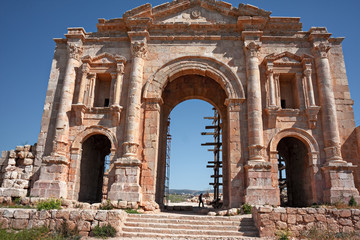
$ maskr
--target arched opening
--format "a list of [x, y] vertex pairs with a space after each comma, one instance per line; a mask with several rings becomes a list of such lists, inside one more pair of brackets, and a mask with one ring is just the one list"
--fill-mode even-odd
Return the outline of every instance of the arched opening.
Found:
[[78, 200], [82, 202], [88, 202], [92, 203], [97, 202], [101, 202], [103, 195], [104, 172], [106, 167], [105, 164], [106, 164], [105, 159], [110, 154], [111, 144], [110, 140], [106, 136], [99, 134], [91, 136], [83, 142], [82, 147], [82, 151], [80, 169], [80, 187]]
[[[227, 109], [224, 103], [227, 98], [226, 94], [222, 87], [214, 80], [208, 77], [193, 74], [178, 77], [167, 84], [163, 91], [162, 96], [163, 102], [160, 113], [160, 124], [159, 147], [156, 190], [156, 200], [161, 206], [164, 202], [166, 174], [166, 158], [168, 117], [173, 109], [186, 100], [195, 99], [203, 100], [211, 104], [206, 104], [209, 113], [204, 114], [204, 116], [213, 114], [212, 109], [214, 106], [218, 111], [222, 121], [223, 149], [222, 153], [223, 164], [222, 169], [223, 181], [223, 193], [224, 205], [228, 204], [229, 198], [228, 194], [229, 192], [229, 174], [226, 172], [229, 170], [227, 162], [227, 144], [226, 137], [228, 133], [227, 128]], [[194, 163], [188, 162], [184, 169], [185, 170], [170, 168], [174, 171], [180, 171], [182, 176], [184, 179], [188, 178], [188, 172], [185, 168], [192, 168], [198, 164], [202, 164], [204, 170], [200, 169], [201, 172], [209, 175], [209, 177], [206, 181], [210, 181], [211, 170], [206, 170], [207, 161], [212, 160], [213, 156], [205, 156], [204, 159], [195, 159], [190, 155], [192, 154], [191, 149], [182, 149], [183, 153], [188, 154], [188, 158], [193, 160]], [[196, 134], [200, 139], [201, 137], [201, 132], [205, 130], [205, 123], [201, 128], [192, 134]], [[203, 151], [207, 151], [207, 149], [201, 146], [201, 139], [200, 141], [197, 147]], [[194, 111], [200, 111], [195, 104], [194, 107]], [[171, 114], [172, 121], [175, 121], [173, 114]], [[171, 132], [173, 139], [177, 137]], [[172, 153], [175, 146], [172, 143]], [[203, 139], [202, 143], [208, 140], [207, 139]], [[188, 124], [190, 130], [191, 121]], [[196, 180], [193, 185], [196, 186]], [[187, 131], [185, 128], [183, 131]]]
[[296, 138], [292, 137], [285, 137], [280, 140], [277, 146], [278, 155], [278, 168], [279, 180], [280, 198], [281, 206], [302, 207], [309, 205], [312, 198], [311, 183], [310, 168], [308, 159], [309, 157], [307, 146], [303, 142]]

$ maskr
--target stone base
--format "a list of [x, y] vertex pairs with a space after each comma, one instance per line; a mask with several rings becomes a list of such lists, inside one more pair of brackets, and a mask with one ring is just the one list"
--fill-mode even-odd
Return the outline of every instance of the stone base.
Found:
[[108, 194], [108, 199], [109, 199], [113, 201], [119, 201], [137, 202], [141, 202], [141, 188], [138, 184], [130, 183], [113, 183]]
[[272, 186], [271, 175], [271, 164], [267, 162], [261, 161], [249, 161], [245, 168], [247, 178], [248, 182], [246, 190], [245, 202], [252, 205], [272, 205], [276, 206], [280, 205], [280, 200], [278, 194], [278, 192], [276, 188]]
[[354, 197], [357, 202], [360, 202], [359, 192], [355, 187], [353, 173], [353, 168], [357, 167], [349, 163], [328, 163], [322, 168], [326, 185], [325, 186], [323, 200], [326, 203], [330, 203], [332, 204], [342, 202], [346, 204], [348, 203], [351, 197]]
[[61, 198], [61, 197], [66, 199], [67, 195], [67, 186], [66, 182], [62, 181], [57, 181], [39, 180], [34, 183], [34, 187], [31, 190], [31, 196], [46, 198]]
[[115, 174], [116, 178], [114, 183], [112, 184], [108, 193], [108, 199], [115, 201], [121, 200], [131, 202], [141, 202], [142, 200], [141, 188], [139, 184], [140, 174], [140, 169], [141, 161], [134, 158], [129, 157], [125, 158], [119, 158], [115, 163]]

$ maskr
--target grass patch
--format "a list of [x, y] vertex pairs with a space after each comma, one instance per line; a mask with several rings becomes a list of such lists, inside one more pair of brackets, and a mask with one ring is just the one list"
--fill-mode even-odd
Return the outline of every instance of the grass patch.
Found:
[[100, 238], [115, 237], [116, 235], [116, 231], [114, 227], [113, 227], [109, 224], [108, 224], [101, 227], [99, 226], [95, 226], [93, 233], [94, 237]]
[[169, 200], [173, 203], [186, 202], [189, 197], [185, 195], [171, 194], [168, 196], [168, 200]]
[[38, 211], [43, 210], [60, 209], [61, 207], [61, 200], [59, 199], [49, 199], [41, 201], [37, 204], [37, 209]]
[[280, 240], [290, 240], [291, 238], [291, 232], [287, 229], [283, 230], [278, 230], [276, 233], [277, 239]]
[[243, 204], [241, 208], [242, 208], [244, 214], [251, 214], [252, 210], [252, 206], [246, 203], [244, 204]]
[[34, 228], [30, 229], [26, 229], [19, 231], [10, 230], [2, 229], [0, 231], [0, 239], [5, 240], [59, 240], [79, 240], [81, 237], [72, 233], [70, 234], [69, 230], [68, 229], [68, 234], [64, 234], [64, 232], [58, 231], [59, 230], [53, 232], [48, 229], [48, 228], [44, 226], [42, 227]]
[[110, 210], [114, 209], [114, 207], [111, 202], [112, 201], [108, 200], [98, 208], [101, 210]]
[[35, 207], [27, 205], [9, 204], [0, 204], [0, 208], [14, 208], [29, 209], [34, 209]]
[[360, 232], [336, 232], [328, 230], [324, 230], [316, 228], [309, 229], [311, 230], [306, 231], [301, 234], [301, 239], [318, 240], [359, 240], [360, 238]]
[[125, 209], [125, 212], [129, 214], [142, 214], [138, 212], [137, 209]]

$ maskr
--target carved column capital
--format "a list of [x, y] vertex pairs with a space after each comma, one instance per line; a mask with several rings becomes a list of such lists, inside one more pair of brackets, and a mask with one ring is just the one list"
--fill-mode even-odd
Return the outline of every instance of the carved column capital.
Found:
[[131, 43], [131, 48], [133, 56], [136, 57], [142, 58], [146, 57], [147, 51], [147, 46], [145, 42], [143, 41], [136, 41]]
[[81, 56], [83, 52], [83, 48], [78, 46], [73, 43], [70, 43], [68, 44], [69, 58], [74, 59], [78, 61], [79, 61]]
[[313, 53], [316, 57], [323, 58], [327, 58], [328, 56], [328, 54], [327, 54], [331, 47], [330, 46], [327, 42], [321, 42], [319, 43], [314, 43], [313, 46], [313, 50], [312, 48]]
[[125, 66], [123, 62], [119, 63], [118, 63], [116, 67], [116, 70], [118, 74], [124, 74], [125, 68]]
[[81, 70], [82, 74], [85, 74], [89, 72], [90, 70], [90, 65], [87, 63], [83, 63], [81, 67]]
[[312, 73], [312, 69], [310, 68], [311, 69], [308, 68], [303, 71], [305, 72], [303, 72], [306, 77], [310, 77]]
[[258, 41], [248, 41], [250, 42], [245, 42], [244, 48], [245, 52], [248, 57], [259, 57], [259, 54], [262, 43]]

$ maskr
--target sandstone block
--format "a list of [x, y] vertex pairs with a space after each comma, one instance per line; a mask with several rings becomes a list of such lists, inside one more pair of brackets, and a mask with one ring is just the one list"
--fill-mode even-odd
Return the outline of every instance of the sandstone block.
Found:
[[341, 210], [340, 213], [340, 217], [345, 218], [347, 218], [351, 216], [351, 210], [347, 209], [343, 209], [345, 210]]
[[296, 215], [294, 214], [288, 214], [287, 219], [287, 223], [290, 224], [295, 224], [296, 222]]
[[78, 222], [78, 230], [80, 231], [84, 231], [89, 232], [91, 230], [91, 226], [90, 222], [81, 220], [81, 221]]
[[13, 229], [18, 230], [24, 229], [27, 228], [28, 222], [28, 220], [26, 219], [14, 219], [10, 222], [12, 223], [11, 225]]
[[313, 215], [307, 214], [308, 215], [304, 215], [303, 218], [305, 223], [315, 222], [313, 221], [315, 221], [315, 217], [314, 219]]
[[93, 221], [95, 217], [96, 212], [93, 210], [83, 210], [81, 213], [81, 219], [85, 221]]

